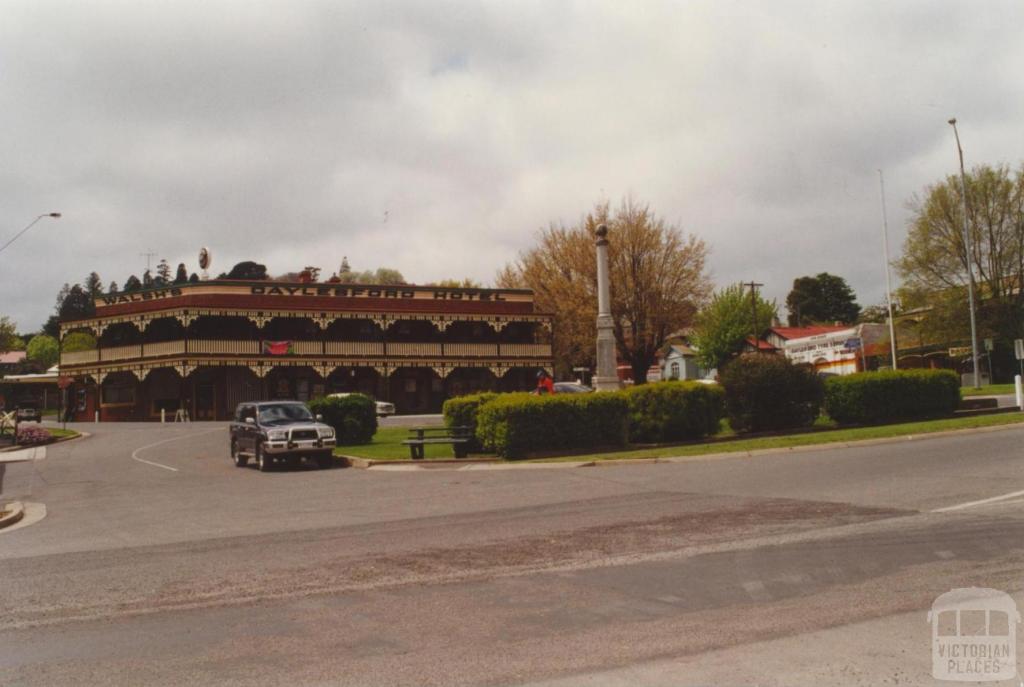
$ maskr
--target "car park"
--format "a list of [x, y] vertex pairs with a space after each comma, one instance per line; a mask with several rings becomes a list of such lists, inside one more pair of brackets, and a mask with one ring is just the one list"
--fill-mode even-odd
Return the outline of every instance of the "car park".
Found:
[[[395, 406], [391, 403], [377, 400], [370, 397], [374, 401], [376, 409], [376, 415], [379, 417], [391, 416], [395, 414]], [[341, 398], [351, 396], [356, 394], [345, 392], [340, 392], [329, 394], [328, 397]]]
[[320, 422], [320, 416], [314, 417], [306, 405], [298, 401], [243, 402], [237, 406], [234, 418], [230, 426], [230, 445], [231, 457], [237, 467], [245, 467], [252, 458], [260, 471], [270, 471], [278, 462], [298, 467], [303, 458], [315, 461], [321, 469], [329, 467], [333, 461], [332, 454], [336, 442], [334, 428]]
[[576, 382], [557, 382], [553, 384], [555, 393], [589, 393], [595, 391], [592, 387]]
[[17, 409], [16, 414], [18, 422], [26, 422], [28, 421], [41, 422], [42, 418], [41, 411], [33, 407], [22, 407]]

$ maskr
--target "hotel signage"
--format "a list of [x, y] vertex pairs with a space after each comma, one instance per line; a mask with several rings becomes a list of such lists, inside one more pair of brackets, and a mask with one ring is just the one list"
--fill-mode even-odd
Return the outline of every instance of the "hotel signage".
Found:
[[100, 307], [127, 303], [151, 301], [183, 296], [187, 292], [236, 294], [245, 293], [254, 296], [289, 296], [331, 298], [419, 299], [450, 301], [505, 302], [510, 292], [485, 289], [355, 285], [349, 284], [288, 284], [269, 282], [264, 284], [237, 285], [201, 285], [150, 289], [141, 291], [101, 295], [96, 302]]

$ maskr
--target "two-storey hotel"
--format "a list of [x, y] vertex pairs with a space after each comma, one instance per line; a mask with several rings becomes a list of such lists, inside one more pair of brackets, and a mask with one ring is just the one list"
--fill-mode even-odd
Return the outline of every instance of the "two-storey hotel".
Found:
[[360, 392], [394, 403], [399, 413], [438, 413], [445, 398], [483, 390], [520, 390], [532, 388], [537, 369], [552, 370], [552, 316], [535, 311], [531, 291], [427, 287], [216, 280], [102, 295], [95, 299], [95, 317], [62, 322], [62, 339], [71, 332], [90, 332], [96, 339], [96, 349], [61, 353], [61, 376], [74, 378], [70, 396], [77, 420], [92, 420], [97, 410], [101, 420], [151, 420], [185, 411], [194, 420], [227, 419], [240, 401], [286, 398], [304, 400], [334, 392]]

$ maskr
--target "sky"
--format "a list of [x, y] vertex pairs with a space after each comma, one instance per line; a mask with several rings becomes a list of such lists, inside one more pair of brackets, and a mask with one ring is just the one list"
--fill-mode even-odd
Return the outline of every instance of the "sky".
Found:
[[495, 2], [117, 1], [4, 0], [0, 22], [0, 245], [42, 213], [62, 212], [62, 219], [44, 218], [0, 255], [0, 311], [28, 333], [50, 316], [59, 287], [97, 270], [106, 284], [145, 271], [148, 252], [196, 272], [198, 250], [209, 246], [215, 274], [251, 258], [276, 275], [314, 264], [330, 275], [346, 256], [354, 270], [394, 267], [415, 284], [465, 276], [487, 284], [552, 222], [573, 225], [599, 202], [632, 198], [710, 247], [709, 270], [717, 286], [754, 279], [782, 305], [795, 277], [826, 271], [847, 278], [863, 306], [882, 302], [885, 290], [879, 169], [883, 170], [892, 256], [899, 256], [914, 195], [959, 169], [949, 117], [957, 117], [967, 165], [1024, 162], [1024, 40], [1024, 2], [879, 1]]

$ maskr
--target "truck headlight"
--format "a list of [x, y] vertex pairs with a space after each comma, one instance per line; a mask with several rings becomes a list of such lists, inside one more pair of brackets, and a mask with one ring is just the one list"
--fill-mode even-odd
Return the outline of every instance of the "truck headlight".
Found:
[[325, 438], [327, 439], [334, 438], [335, 434], [334, 429], [329, 427], [321, 429], [319, 434], [320, 438]]
[[284, 441], [287, 437], [287, 430], [271, 430], [267, 432], [267, 436], [268, 440], [273, 441]]

